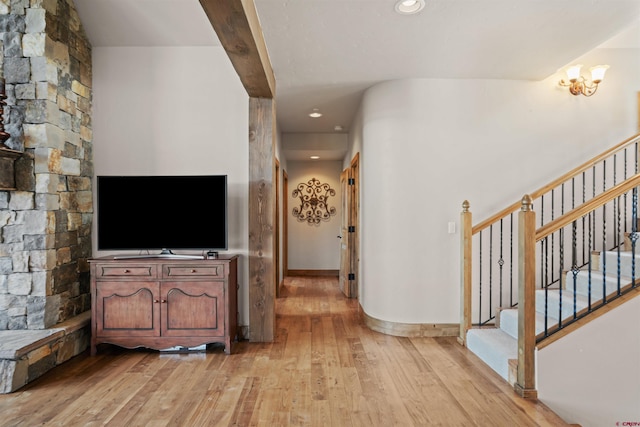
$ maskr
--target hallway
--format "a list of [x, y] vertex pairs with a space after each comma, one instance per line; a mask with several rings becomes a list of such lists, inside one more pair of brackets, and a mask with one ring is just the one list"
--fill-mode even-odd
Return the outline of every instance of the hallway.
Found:
[[373, 332], [359, 323], [358, 302], [343, 297], [336, 278], [318, 277], [289, 277], [277, 302], [277, 340], [273, 343], [238, 342], [232, 356], [226, 356], [220, 346], [213, 346], [206, 353], [168, 354], [144, 350], [126, 350], [104, 344], [94, 358], [86, 352], [11, 395], [0, 395], [0, 426], [230, 426], [469, 426], [567, 426], [542, 404], [521, 400], [501, 378], [451, 338], [400, 338]]

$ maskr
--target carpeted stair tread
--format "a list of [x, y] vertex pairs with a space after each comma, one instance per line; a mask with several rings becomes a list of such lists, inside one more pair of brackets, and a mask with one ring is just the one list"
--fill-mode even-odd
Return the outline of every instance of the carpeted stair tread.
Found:
[[[509, 335], [516, 339], [518, 335], [518, 309], [506, 309], [500, 311], [500, 328]], [[544, 331], [545, 325], [544, 316], [536, 311], [536, 335]], [[549, 328], [557, 323], [557, 319], [550, 319], [547, 328]]]
[[467, 348], [475, 354], [508, 382], [509, 372], [509, 359], [513, 359], [517, 358], [517, 340], [502, 330], [497, 328], [488, 328], [484, 329], [470, 329], [467, 334]]
[[[640, 277], [640, 253], [637, 251], [634, 253], [630, 251], [605, 251], [600, 253], [600, 260], [595, 269], [602, 271], [604, 270], [608, 275], [617, 276], [619, 267], [621, 276], [632, 277], [633, 275], [636, 279]], [[618, 266], [618, 261], [620, 265]]]
[[[536, 312], [541, 314], [544, 316], [546, 310], [549, 317], [554, 319], [556, 322], [560, 317], [560, 295], [562, 295], [562, 319], [573, 316], [574, 312], [578, 312], [587, 307], [589, 303], [588, 297], [578, 294], [575, 295], [575, 308], [574, 305], [574, 296], [573, 292], [566, 290], [562, 290], [562, 292], [556, 289], [552, 289], [546, 292], [546, 305], [545, 302], [545, 290], [536, 290]], [[547, 308], [545, 311], [545, 305]]]
[[617, 275], [613, 275], [607, 274], [606, 276], [600, 271], [579, 270], [575, 275], [571, 272], [567, 272], [567, 278], [565, 288], [569, 291], [575, 291], [579, 295], [589, 296], [589, 287], [591, 287], [592, 299], [594, 294], [601, 298], [603, 287], [607, 295], [617, 291], [618, 286], [623, 287], [632, 282], [631, 277], [621, 276], [619, 282]]

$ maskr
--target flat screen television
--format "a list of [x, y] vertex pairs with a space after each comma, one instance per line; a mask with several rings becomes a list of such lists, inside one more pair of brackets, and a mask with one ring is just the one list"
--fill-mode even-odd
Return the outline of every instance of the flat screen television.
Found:
[[183, 175], [181, 176], [97, 176], [97, 205], [96, 210], [97, 232], [97, 245], [99, 250], [132, 250], [145, 251], [160, 250], [159, 256], [173, 256], [172, 250], [204, 250], [214, 252], [228, 249], [227, 233], [227, 175]]

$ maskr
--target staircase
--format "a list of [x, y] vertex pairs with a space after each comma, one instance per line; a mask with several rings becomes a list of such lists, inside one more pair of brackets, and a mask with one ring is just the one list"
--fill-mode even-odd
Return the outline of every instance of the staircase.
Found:
[[[562, 325], [566, 325], [574, 320], [574, 315], [584, 310], [596, 307], [602, 303], [604, 295], [607, 301], [615, 298], [619, 291], [631, 285], [633, 278], [640, 276], [640, 254], [634, 254], [630, 251], [615, 250], [598, 253], [593, 253], [590, 264], [579, 269], [566, 272], [561, 289], [536, 289], [535, 305], [536, 311], [535, 333], [538, 338], [549, 334], [544, 332], [557, 329], [562, 318]], [[498, 309], [495, 326], [470, 329], [467, 334], [467, 347], [507, 381], [514, 386], [516, 379], [515, 369], [518, 353], [518, 312], [517, 308]]]
[[637, 333], [640, 311], [640, 208], [640, 133], [604, 152], [480, 222], [474, 224], [471, 203], [466, 199], [462, 204], [460, 227], [460, 343], [468, 348], [510, 384], [519, 396], [529, 399], [539, 399], [566, 420], [588, 426], [612, 425], [640, 417], [640, 391], [635, 380], [640, 373], [637, 361], [640, 354], [640, 339]]

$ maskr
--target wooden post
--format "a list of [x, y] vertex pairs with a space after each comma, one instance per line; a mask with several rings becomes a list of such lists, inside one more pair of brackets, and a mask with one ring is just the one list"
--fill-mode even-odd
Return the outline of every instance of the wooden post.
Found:
[[199, 0], [201, 5], [239, 77], [249, 97], [249, 276], [249, 335], [252, 342], [272, 342], [275, 335], [275, 289], [276, 285], [274, 259], [277, 249], [275, 235], [276, 207], [274, 182], [275, 160], [275, 131], [276, 125], [274, 100], [276, 92], [276, 80], [269, 58], [254, 0]]
[[249, 98], [249, 125], [250, 129], [249, 142], [249, 259], [249, 302], [250, 342], [273, 342], [275, 335], [275, 288], [274, 257], [276, 249], [274, 236], [275, 204], [274, 174], [275, 166], [274, 148], [275, 134], [274, 100], [265, 98]]
[[461, 305], [460, 314], [460, 334], [457, 341], [462, 345], [466, 347], [466, 333], [471, 328], [472, 286], [472, 214], [469, 209], [470, 205], [468, 201], [464, 200], [462, 207], [460, 231], [461, 235], [461, 290], [460, 301]]
[[532, 209], [532, 200], [529, 195], [525, 195], [522, 200], [522, 205], [518, 220], [518, 232], [519, 236], [518, 249], [518, 274], [519, 284], [518, 317], [518, 355], [517, 380], [514, 389], [523, 398], [537, 399], [537, 392], [535, 382], [535, 265], [536, 258], [535, 253], [535, 213]]

